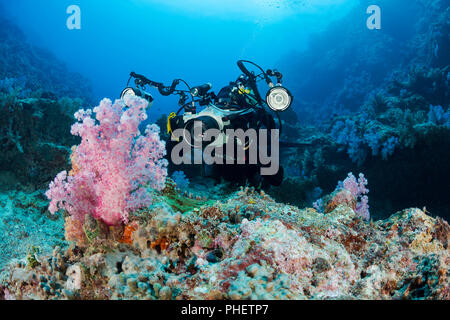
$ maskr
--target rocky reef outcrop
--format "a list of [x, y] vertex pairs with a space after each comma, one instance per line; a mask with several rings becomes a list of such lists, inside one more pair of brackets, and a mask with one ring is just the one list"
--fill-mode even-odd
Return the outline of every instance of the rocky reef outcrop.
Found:
[[[230, 194], [221, 201], [197, 199], [180, 195], [170, 183], [150, 208], [135, 213], [126, 227], [106, 228], [93, 219], [86, 219], [83, 231], [72, 237], [72, 245], [67, 248], [56, 247], [52, 254], [44, 255], [34, 252], [32, 258], [17, 260], [2, 272], [0, 287], [0, 298], [7, 299], [450, 299], [449, 264], [449, 224], [442, 219], [430, 217], [425, 211], [413, 208], [401, 211], [385, 220], [367, 222], [359, 217], [348, 202], [339, 203], [330, 213], [322, 214], [311, 208], [300, 209], [296, 207], [277, 203], [265, 193], [246, 188]], [[69, 229], [66, 222], [66, 234]]]
[[0, 80], [8, 79], [20, 84], [22, 93], [27, 96], [34, 92], [41, 95], [48, 96], [68, 97], [73, 99], [77, 98], [81, 98], [87, 102], [91, 102], [93, 96], [90, 82], [80, 74], [70, 71], [63, 62], [56, 58], [56, 56], [49, 51], [34, 45], [30, 43], [20, 29], [11, 21], [7, 18], [0, 7]]
[[73, 114], [83, 105], [89, 104], [92, 100], [92, 93], [89, 82], [80, 75], [69, 71], [66, 66], [50, 53], [29, 43], [20, 30], [11, 22], [4, 18], [0, 11], [0, 145], [2, 151], [0, 155], [0, 191], [15, 189], [25, 189], [33, 191], [40, 187], [46, 186], [49, 182], [61, 168], [67, 167], [70, 148], [77, 141], [70, 135], [70, 125], [73, 121]]
[[25, 187], [32, 190], [46, 185], [60, 169], [68, 166], [69, 162], [70, 148], [77, 141], [70, 134], [70, 124], [74, 121], [70, 113], [81, 106], [81, 100], [66, 98], [58, 99], [36, 98], [18, 98], [12, 91], [3, 95], [0, 91], [0, 143], [2, 150], [0, 157], [0, 172], [1, 190], [5, 190]]

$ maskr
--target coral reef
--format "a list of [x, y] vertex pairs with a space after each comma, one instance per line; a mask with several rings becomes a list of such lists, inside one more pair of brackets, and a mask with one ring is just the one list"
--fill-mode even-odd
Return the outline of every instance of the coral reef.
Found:
[[[312, 39], [309, 50], [288, 59], [291, 72], [286, 78], [298, 86], [294, 91], [297, 112], [283, 113], [283, 138], [300, 142], [302, 147], [282, 151], [286, 177], [282, 187], [258, 190], [189, 177], [179, 170], [167, 178], [164, 141], [170, 137], [152, 124], [144, 132], [146, 103], [141, 99], [127, 97], [125, 101], [103, 100], [97, 108], [81, 110], [91, 102], [89, 84], [78, 75], [71, 73], [50, 54], [27, 43], [17, 28], [0, 16], [0, 146], [0, 286], [0, 299], [317, 299], [450, 299], [450, 267], [448, 178], [450, 174], [450, 49], [448, 40], [450, 10], [446, 0], [416, 0], [403, 4], [395, 3], [396, 11], [407, 17], [409, 29], [385, 28], [386, 32], [371, 32], [354, 25], [370, 1], [363, 0], [346, 19], [352, 23], [337, 22], [326, 32]], [[390, 0], [378, 0], [388, 13], [383, 23], [393, 21], [388, 9], [394, 5]], [[54, 178], [46, 194], [41, 190]], [[158, 122], [163, 127], [167, 122], [163, 115]], [[368, 192], [368, 180], [370, 184], [370, 214]], [[356, 177], [350, 172], [365, 172]]]
[[183, 191], [187, 191], [190, 183], [189, 179], [188, 179], [183, 171], [176, 171], [172, 173], [172, 178], [178, 188]]
[[[397, 211], [409, 206], [426, 207], [434, 215], [438, 214], [448, 219], [450, 215], [450, 204], [446, 195], [450, 173], [450, 133], [449, 124], [450, 88], [450, 53], [448, 43], [450, 12], [447, 0], [422, 0], [400, 4], [381, 0], [377, 5], [384, 7], [382, 32], [373, 32], [354, 25], [370, 3], [362, 0], [350, 14], [334, 24], [326, 31], [311, 38], [310, 46], [303, 52], [290, 55], [287, 78], [295, 84], [294, 94], [298, 121], [283, 120], [283, 139], [297, 142], [310, 146], [283, 151], [282, 164], [286, 168], [287, 180], [279, 190], [271, 189], [267, 190], [276, 200], [300, 206], [311, 205], [311, 195], [318, 186], [329, 194], [335, 189], [335, 182], [348, 172], [364, 172], [374, 191], [371, 195], [371, 215], [377, 218], [388, 218], [387, 213]], [[322, 58], [317, 60], [317, 52], [322, 52]], [[399, 25], [411, 27], [407, 29], [399, 29]], [[397, 22], [395, 27], [388, 25]]]
[[36, 95], [46, 98], [55, 97], [68, 97], [73, 99], [82, 98], [85, 104], [93, 101], [93, 96], [89, 81], [77, 73], [70, 72], [64, 64], [48, 51], [30, 44], [20, 29], [4, 17], [3, 12], [0, 12], [0, 84], [5, 78], [12, 79], [18, 83], [27, 96], [32, 92]]
[[[373, 101], [368, 100], [361, 111], [346, 115], [335, 116], [321, 125], [305, 127], [299, 124], [283, 124], [297, 132], [297, 142], [311, 144], [308, 148], [285, 150], [282, 158], [283, 164], [287, 169], [287, 177], [295, 187], [287, 185], [282, 186], [283, 191], [267, 190], [278, 200], [301, 206], [308, 204], [308, 196], [317, 186], [329, 193], [333, 190], [335, 181], [347, 172], [364, 171], [375, 191], [374, 198], [375, 205], [381, 204], [382, 210], [375, 207], [373, 211], [378, 218], [384, 217], [380, 211], [386, 211], [386, 205], [391, 207], [395, 211], [410, 205], [429, 207], [431, 212], [438, 212], [445, 217], [450, 216], [449, 205], [445, 195], [445, 187], [448, 183], [450, 155], [450, 130], [448, 122], [449, 108], [425, 103], [421, 106], [413, 105], [408, 106], [409, 93], [405, 90], [401, 95], [385, 94], [381, 96], [387, 105], [382, 112], [375, 112]], [[303, 190], [304, 197], [299, 197], [299, 191], [293, 194], [288, 190]], [[293, 139], [285, 134], [284, 139]], [[406, 185], [404, 181], [413, 182]]]
[[2, 151], [0, 155], [0, 190], [20, 189], [28, 191], [43, 188], [61, 169], [70, 165], [67, 161], [71, 146], [78, 141], [70, 135], [70, 124], [73, 120], [73, 115], [83, 104], [87, 104], [93, 101], [89, 81], [78, 74], [71, 72], [57, 59], [47, 51], [31, 45], [19, 29], [9, 21], [0, 12], [0, 145]]
[[450, 299], [449, 266], [449, 226], [445, 220], [432, 218], [420, 209], [406, 209], [385, 220], [367, 222], [356, 213], [352, 204], [343, 201], [325, 215], [311, 208], [301, 209], [275, 202], [266, 194], [250, 188], [243, 188], [220, 201], [198, 202], [193, 209], [178, 211], [167, 203], [167, 193], [177, 196], [178, 202], [191, 201], [169, 189], [158, 193], [156, 202], [146, 209], [129, 216], [133, 227], [113, 237], [110, 231], [101, 230], [88, 241], [73, 243], [67, 250], [57, 246], [51, 254], [33, 253], [38, 263], [31, 263], [25, 259], [19, 259], [2, 272], [0, 286], [1, 296], [8, 299]]
[[[419, 94], [415, 97], [411, 96], [410, 102], [419, 106], [425, 102], [415, 99], [422, 96], [432, 104], [448, 106], [449, 100], [447, 73], [442, 71], [449, 66], [450, 51], [448, 37], [450, 27], [449, 18], [450, 12], [447, 0], [416, 0], [405, 2], [395, 2], [388, 0], [381, 0], [376, 3], [383, 9], [383, 24], [381, 33], [362, 27], [361, 22], [367, 18], [365, 14], [367, 7], [373, 3], [363, 0], [344, 18], [331, 24], [326, 31], [313, 35], [306, 50], [293, 53], [285, 58], [286, 64], [283, 70], [290, 70], [286, 76], [290, 83], [296, 83], [293, 93], [296, 98], [296, 108], [302, 123], [310, 123], [316, 120], [326, 120], [330, 115], [341, 114], [345, 111], [357, 111], [365, 100], [375, 100], [380, 112], [386, 105], [377, 95], [386, 83], [386, 79], [395, 79]], [[417, 76], [405, 77], [404, 70], [417, 70]], [[316, 57], [319, 51], [322, 58]]]
[[0, 92], [0, 143], [2, 150], [0, 157], [0, 178], [2, 190], [16, 188], [18, 183], [24, 187], [28, 186], [33, 190], [47, 184], [57, 172], [68, 165], [68, 156], [70, 152], [70, 146], [76, 143], [76, 139], [71, 137], [69, 127], [73, 119], [73, 109], [81, 107], [81, 100], [66, 98], [57, 99], [35, 98], [19, 98], [15, 92], [5, 93]]

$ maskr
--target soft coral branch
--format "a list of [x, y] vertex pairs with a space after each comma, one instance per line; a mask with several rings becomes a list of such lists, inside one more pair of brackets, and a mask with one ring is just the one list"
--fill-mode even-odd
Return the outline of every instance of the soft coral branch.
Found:
[[74, 117], [79, 121], [72, 126], [71, 134], [81, 136], [81, 143], [74, 149], [72, 159], [76, 159], [75, 166], [77, 170], [73, 170], [73, 175], [69, 175], [64, 171], [57, 175], [46, 194], [50, 201], [49, 210], [53, 213], [61, 209], [66, 210], [73, 218], [82, 221], [87, 213], [109, 225], [116, 225], [128, 222], [128, 215], [130, 211], [147, 206], [151, 203], [151, 197], [145, 187], [149, 186], [159, 190], [163, 188], [167, 172], [167, 161], [163, 159], [166, 152], [164, 143], [159, 139], [159, 128], [155, 125], [148, 125], [144, 135], [139, 132], [139, 125], [146, 117], [145, 109], [148, 103], [144, 100], [136, 97], [127, 97], [125, 101], [117, 100], [114, 104], [108, 99], [102, 100], [99, 106], [91, 110], [79, 110]]

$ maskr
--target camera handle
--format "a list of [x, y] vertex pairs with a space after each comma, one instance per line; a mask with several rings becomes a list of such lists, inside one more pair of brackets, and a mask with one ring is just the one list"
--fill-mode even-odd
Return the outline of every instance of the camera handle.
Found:
[[273, 85], [271, 80], [267, 74], [260, 66], [255, 63], [251, 61], [245, 60], [239, 60], [237, 63], [237, 64], [239, 68], [244, 74], [250, 78], [252, 82], [256, 82], [256, 75], [255, 77], [254, 73], [250, 72], [245, 65], [245, 63], [248, 63], [253, 65], [258, 68], [261, 72], [262, 76], [263, 75], [266, 82], [269, 86]]
[[260, 94], [258, 89], [256, 80], [257, 78], [254, 73], [250, 72], [245, 65], [245, 63], [248, 63], [253, 65], [259, 69], [260, 69], [264, 78], [269, 86], [273, 85], [270, 79], [267, 75], [265, 71], [258, 65], [257, 64], [247, 60], [238, 60], [237, 64], [240, 70], [248, 77], [249, 81], [249, 85], [250, 87], [253, 91], [258, 104], [263, 106], [263, 100]]

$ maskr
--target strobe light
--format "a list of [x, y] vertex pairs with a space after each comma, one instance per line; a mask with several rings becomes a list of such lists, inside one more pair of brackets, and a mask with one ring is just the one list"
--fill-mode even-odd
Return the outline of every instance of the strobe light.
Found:
[[130, 87], [128, 87], [124, 89], [121, 94], [120, 97], [122, 99], [126, 96], [137, 96], [147, 100], [149, 103], [148, 107], [146, 108], [150, 108], [152, 105], [154, 101], [154, 99], [152, 95], [151, 94], [139, 89]]
[[276, 112], [281, 112], [286, 110], [291, 106], [293, 99], [293, 97], [291, 93], [285, 88], [282, 86], [279, 85], [272, 87], [268, 92], [266, 97], [266, 101], [269, 108]]
[[190, 92], [191, 92], [192, 96], [196, 97], [199, 96], [201, 97], [206, 95], [211, 88], [212, 88], [212, 84], [208, 83], [206, 84], [192, 88]]

